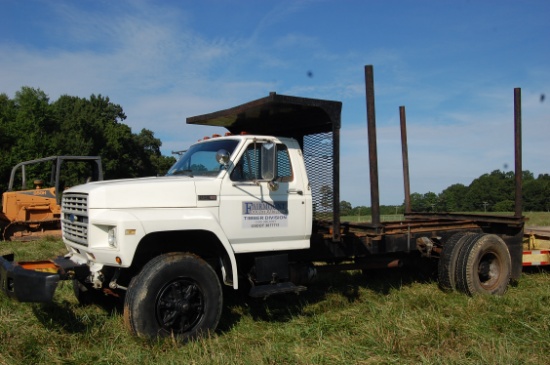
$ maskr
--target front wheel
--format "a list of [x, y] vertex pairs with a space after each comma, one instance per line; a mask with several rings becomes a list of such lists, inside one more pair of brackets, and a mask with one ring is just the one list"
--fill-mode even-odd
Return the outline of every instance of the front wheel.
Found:
[[186, 253], [170, 253], [156, 257], [144, 266], [140, 274], [132, 279], [125, 297], [124, 314], [124, 322], [130, 332], [140, 337], [150, 338], [172, 336], [185, 341], [196, 338], [211, 331], [215, 330], [221, 315], [223, 300], [221, 286], [218, 277], [212, 267], [202, 259], [192, 254]]

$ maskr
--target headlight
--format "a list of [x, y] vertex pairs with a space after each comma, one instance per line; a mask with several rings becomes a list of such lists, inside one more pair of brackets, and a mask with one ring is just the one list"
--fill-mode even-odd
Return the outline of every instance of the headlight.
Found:
[[110, 247], [116, 248], [117, 247], [116, 228], [114, 227], [108, 230], [108, 243]]

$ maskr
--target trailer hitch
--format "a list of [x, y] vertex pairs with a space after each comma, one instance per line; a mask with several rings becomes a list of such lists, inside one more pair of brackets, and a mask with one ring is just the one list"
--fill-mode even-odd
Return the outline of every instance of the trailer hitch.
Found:
[[441, 249], [440, 249], [434, 241], [427, 237], [423, 236], [416, 239], [416, 246], [422, 257], [430, 258], [434, 252], [439, 253]]

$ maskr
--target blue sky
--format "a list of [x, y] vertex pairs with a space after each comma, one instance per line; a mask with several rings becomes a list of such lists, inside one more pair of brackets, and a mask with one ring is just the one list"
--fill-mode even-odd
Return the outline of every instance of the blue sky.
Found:
[[186, 117], [215, 111], [266, 96], [268, 92], [343, 101], [341, 197], [355, 205], [370, 205], [367, 145], [364, 70], [366, 64], [374, 66], [379, 157], [381, 204], [402, 204], [403, 187], [398, 106], [406, 106], [412, 193], [440, 192], [453, 183], [469, 184], [478, 176], [498, 169], [506, 171], [513, 169], [513, 87], [522, 87], [523, 133], [523, 168], [536, 174], [549, 173], [550, 101], [550, 1], [422, 1], [316, 1], [227, 1], [215, 0], [193, 1], [92, 1], [0, 0], [0, 92], [12, 97], [23, 85], [42, 89], [53, 101], [63, 94], [85, 97], [98, 93], [121, 105], [127, 116], [126, 122], [136, 134], [143, 128], [151, 129], [163, 143], [163, 155], [185, 148], [199, 138], [219, 131], [213, 128], [185, 125]]

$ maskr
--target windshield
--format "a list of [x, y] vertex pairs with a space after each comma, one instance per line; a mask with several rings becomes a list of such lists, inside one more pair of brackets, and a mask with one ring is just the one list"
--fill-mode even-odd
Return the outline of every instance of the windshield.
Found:
[[224, 167], [216, 160], [216, 154], [219, 150], [224, 149], [231, 155], [239, 142], [238, 140], [230, 139], [225, 139], [223, 140], [214, 140], [209, 142], [196, 144], [192, 146], [184, 154], [170, 169], [167, 173], [167, 176], [181, 175], [196, 176], [217, 176]]

